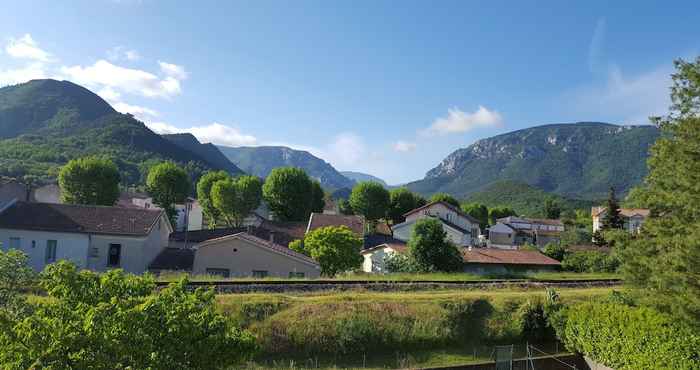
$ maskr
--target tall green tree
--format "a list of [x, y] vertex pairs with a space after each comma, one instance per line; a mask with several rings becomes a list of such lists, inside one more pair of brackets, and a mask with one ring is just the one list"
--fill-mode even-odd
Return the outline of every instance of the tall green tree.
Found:
[[363, 259], [360, 253], [363, 244], [363, 240], [357, 236], [353, 231], [346, 226], [329, 226], [316, 229], [307, 234], [302, 242], [297, 240], [290, 244], [290, 248], [307, 255], [317, 261], [321, 267], [322, 276], [333, 276], [338, 273], [352, 270], [360, 267]]
[[263, 188], [263, 196], [274, 216], [282, 221], [303, 221], [308, 220], [312, 207], [313, 201], [312, 181], [306, 173], [300, 168], [286, 167], [280, 167], [272, 170], [266, 179]]
[[408, 244], [409, 253], [418, 269], [424, 272], [430, 272], [443, 271], [447, 272], [460, 271], [463, 266], [463, 258], [459, 249], [448, 239], [441, 222], [435, 219], [429, 218], [418, 220], [415, 224], [410, 238]]
[[220, 217], [219, 211], [213, 204], [211, 197], [211, 192], [213, 184], [218, 181], [230, 178], [230, 175], [224, 171], [209, 171], [201, 177], [197, 184], [197, 195], [198, 201], [202, 208], [204, 214], [208, 220], [209, 228], [215, 228]]
[[549, 197], [545, 199], [543, 206], [544, 210], [544, 216], [548, 219], [559, 219], [562, 211], [560, 203], [553, 197]]
[[354, 215], [354, 212], [351, 205], [349, 201], [345, 199], [338, 199], [337, 203], [338, 205], [339, 212], [344, 215]]
[[61, 192], [62, 202], [70, 204], [97, 205], [113, 206], [119, 196], [119, 187], [120, 175], [117, 167], [111, 160], [95, 157], [88, 157], [70, 160], [59, 172], [58, 181]]
[[174, 223], [177, 214], [174, 205], [178, 203], [183, 203], [190, 192], [190, 180], [186, 171], [173, 162], [166, 161], [152, 167], [149, 171], [146, 183], [147, 190], [156, 205], [165, 210], [171, 222]]
[[254, 176], [249, 176], [245, 175], [235, 179], [231, 178], [220, 180], [213, 184], [211, 190], [211, 200], [218, 213], [228, 226], [233, 227], [239, 227], [243, 225], [244, 219], [260, 206], [262, 195], [262, 183], [260, 179]]
[[312, 194], [312, 199], [311, 212], [316, 212], [318, 213], [323, 212], [325, 205], [325, 193], [319, 181], [315, 180], [312, 180], [312, 184], [311, 188]]
[[700, 241], [700, 183], [700, 56], [694, 62], [676, 61], [676, 73], [672, 76], [673, 84], [671, 91], [671, 113], [666, 117], [658, 117], [654, 119], [663, 131], [662, 137], [653, 145], [648, 162], [649, 171], [644, 184], [645, 199], [651, 210], [651, 215], [645, 222], [640, 235], [626, 243], [615, 243], [619, 245], [625, 244], [622, 252], [623, 270], [626, 282], [638, 287], [645, 297], [645, 301], [664, 311], [670, 312], [695, 326], [696, 330], [700, 330]]
[[360, 182], [353, 187], [349, 201], [354, 212], [363, 216], [370, 222], [374, 222], [386, 216], [390, 203], [390, 196], [388, 191], [380, 183], [371, 181]]
[[624, 221], [621, 215], [619, 203], [616, 197], [614, 188], [612, 186], [609, 191], [609, 196], [607, 200], [606, 207], [606, 212], [603, 218], [601, 223], [601, 227], [603, 230], [616, 229], [621, 229], [624, 225]]
[[421, 203], [425, 204], [425, 200], [417, 194], [413, 193], [405, 187], [400, 187], [390, 191], [390, 202], [389, 209], [387, 213], [388, 218], [392, 221], [393, 224], [398, 224], [405, 221], [403, 215], [412, 210], [421, 206]]
[[461, 208], [463, 212], [474, 218], [479, 221], [480, 228], [483, 230], [488, 226], [489, 222], [489, 210], [485, 205], [478, 203], [472, 202], [474, 203], [468, 203], [462, 204]]
[[440, 201], [445, 202], [459, 208], [460, 207], [460, 203], [459, 202], [456, 198], [449, 194], [445, 193], [436, 193], [431, 196], [430, 201], [431, 202], [436, 202]]

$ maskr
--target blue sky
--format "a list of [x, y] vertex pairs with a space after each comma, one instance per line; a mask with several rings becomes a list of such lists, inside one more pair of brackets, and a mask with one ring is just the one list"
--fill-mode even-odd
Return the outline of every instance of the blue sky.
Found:
[[592, 1], [567, 2], [559, 1], [502, 2], [498, 1], [305, 1], [187, 2], [140, 0], [71, 1], [70, 6], [54, 1], [28, 1], [5, 4], [0, 16], [0, 86], [45, 77], [73, 80], [100, 94], [120, 111], [131, 112], [159, 132], [191, 131], [201, 140], [230, 145], [286, 145], [319, 155], [340, 170], [364, 171], [396, 183], [419, 179], [451, 152], [485, 137], [546, 123], [586, 121], [602, 121], [621, 124], [647, 124], [647, 116], [665, 111], [673, 58], [697, 56], [700, 44], [700, 2], [692, 2]]

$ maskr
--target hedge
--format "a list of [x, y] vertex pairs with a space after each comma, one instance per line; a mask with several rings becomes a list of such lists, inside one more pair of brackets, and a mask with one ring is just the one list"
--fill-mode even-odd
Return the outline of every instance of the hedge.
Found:
[[607, 303], [583, 303], [568, 307], [563, 339], [569, 350], [584, 354], [607, 366], [617, 369], [700, 369], [700, 335], [684, 324], [674, 320], [671, 317], [649, 308]]

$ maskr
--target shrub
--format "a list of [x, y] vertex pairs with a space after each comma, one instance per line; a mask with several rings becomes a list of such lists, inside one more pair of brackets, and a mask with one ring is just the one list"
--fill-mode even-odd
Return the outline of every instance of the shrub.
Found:
[[563, 336], [565, 343], [570, 350], [582, 353], [610, 367], [617, 369], [697, 369], [700, 362], [700, 336], [686, 325], [652, 309], [644, 307], [632, 307], [608, 303], [601, 304], [591, 303], [583, 303], [569, 307]]
[[544, 246], [543, 253], [544, 254], [551, 258], [561, 261], [564, 259], [567, 254], [566, 247], [559, 244], [549, 243]]
[[419, 270], [415, 262], [409, 255], [396, 253], [392, 253], [384, 257], [384, 266], [388, 273], [415, 273]]
[[562, 262], [562, 267], [564, 270], [578, 272], [615, 272], [620, 264], [619, 259], [612, 255], [597, 251], [581, 251], [568, 254], [566, 255]]
[[414, 225], [411, 237], [408, 243], [408, 247], [411, 258], [414, 260], [419, 270], [423, 272], [428, 272], [441, 271], [448, 272], [461, 270], [463, 265], [463, 258], [459, 250], [453, 243], [449, 241], [440, 221], [430, 218], [418, 220]]

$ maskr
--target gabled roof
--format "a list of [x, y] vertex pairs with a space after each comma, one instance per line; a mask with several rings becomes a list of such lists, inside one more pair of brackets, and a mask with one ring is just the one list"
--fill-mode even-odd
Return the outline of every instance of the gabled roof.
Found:
[[[445, 225], [463, 234], [469, 234], [472, 232], [469, 230], [467, 230], [451, 222], [439, 217], [431, 215], [427, 217], [429, 217], [439, 221]], [[393, 230], [404, 227], [408, 225], [414, 224], [417, 220], [412, 220], [410, 221], [405, 221], [401, 223], [392, 226]]]
[[533, 218], [529, 218], [513, 216], [510, 216], [502, 218], [496, 220], [505, 224], [520, 223], [524, 223], [537, 224], [559, 226], [563, 226], [563, 222], [558, 219], [549, 219]]
[[191, 271], [193, 266], [195, 252], [193, 249], [175, 248], [164, 248], [149, 266], [149, 270], [159, 270], [182, 271]]
[[226, 240], [238, 239], [247, 241], [259, 247], [266, 249], [275, 253], [287, 256], [313, 265], [318, 266], [318, 263], [314, 260], [307, 256], [275, 243], [260, 238], [245, 232], [239, 233], [205, 241], [195, 246], [197, 248], [205, 247], [214, 245], [218, 243], [228, 241]]
[[536, 265], [561, 266], [560, 262], [536, 251], [522, 250], [510, 250], [494, 248], [471, 248], [462, 250], [463, 258], [465, 263], [488, 264], [526, 265]]
[[147, 236], [165, 212], [161, 210], [153, 210], [117, 207], [56, 204], [50, 203], [33, 203], [21, 201], [17, 201], [5, 208], [0, 214], [0, 228], [73, 233], [102, 234], [132, 236]]
[[437, 204], [441, 204], [453, 211], [459, 215], [468, 219], [471, 223], [479, 224], [479, 221], [467, 214], [463, 212], [460, 208], [446, 202], [442, 201], [437, 201], [435, 202], [431, 202], [425, 205], [412, 210], [408, 212], [403, 215], [405, 217], [430, 207]]
[[408, 249], [407, 244], [401, 241], [393, 242], [383, 243], [367, 249], [361, 251], [361, 254], [365, 254], [381, 249], [386, 248], [390, 248], [398, 253], [403, 254], [407, 253]]
[[309, 232], [322, 227], [333, 226], [346, 226], [352, 230], [355, 233], [360, 236], [364, 234], [364, 220], [361, 216], [351, 215], [338, 215], [318, 213], [313, 212], [310, 216], [308, 226], [306, 232]]
[[266, 240], [270, 240], [271, 234], [274, 234], [274, 242], [285, 247], [292, 241], [296, 239], [303, 239], [305, 230], [305, 223], [293, 222], [279, 222], [264, 220], [259, 227], [222, 228], [212, 229], [207, 229], [188, 231], [187, 234], [183, 231], [177, 232], [170, 234], [170, 241], [175, 242], [184, 242], [187, 237], [188, 242], [193, 244], [244, 232], [249, 232], [261, 239]]
[[389, 235], [382, 234], [376, 233], [372, 233], [374, 234], [365, 235], [364, 238], [363, 250], [373, 248], [379, 245], [388, 244], [405, 244], [405, 242], [398, 239], [396, 239]]
[[[641, 208], [620, 208], [619, 210], [621, 215], [625, 217], [632, 217], [636, 215], [643, 217], [648, 217], [650, 214], [650, 210]], [[592, 207], [592, 216], [599, 216], [606, 211], [607, 211], [607, 207]]]

